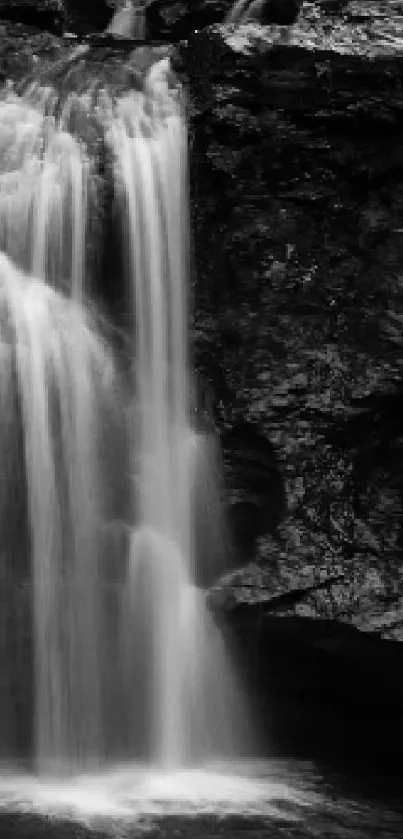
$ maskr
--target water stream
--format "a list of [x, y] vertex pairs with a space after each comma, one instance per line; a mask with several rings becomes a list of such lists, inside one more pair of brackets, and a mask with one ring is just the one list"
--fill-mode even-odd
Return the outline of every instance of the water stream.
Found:
[[[64, 90], [34, 81], [21, 94], [6, 90], [0, 102], [0, 320], [4, 409], [1, 421], [7, 424], [7, 445], [14, 447], [27, 505], [20, 517], [26, 533], [25, 552], [17, 575], [15, 567], [16, 534], [9, 538], [9, 557], [0, 560], [2, 576], [12, 590], [25, 589], [25, 625], [30, 644], [6, 634], [1, 654], [4, 672], [3, 703], [11, 719], [14, 692], [21, 691], [21, 670], [29, 646], [32, 663], [32, 707], [20, 712], [32, 716], [32, 739], [24, 751], [40, 774], [69, 774], [104, 766], [116, 759], [149, 761], [158, 766], [184, 768], [207, 759], [245, 756], [250, 748], [248, 712], [228, 648], [197, 584], [203, 553], [195, 543], [196, 519], [204, 510], [201, 529], [217, 528], [217, 509], [211, 518], [202, 494], [210, 491], [216, 464], [208, 462], [211, 449], [192, 421], [191, 393], [193, 386], [187, 336], [189, 315], [188, 258], [187, 136], [182, 93], [166, 58], [152, 64], [138, 87], [117, 88], [87, 73], [87, 82], [72, 68], [85, 66], [82, 52], [66, 58]], [[123, 276], [109, 277], [110, 284], [123, 280], [130, 361], [124, 396], [118, 392], [116, 366], [111, 349], [101, 335], [96, 316], [97, 275], [90, 266], [92, 220], [98, 209], [101, 155], [114, 192], [112, 212]], [[116, 494], [109, 471], [119, 423], [108, 421], [114, 401], [116, 411], [126, 415], [127, 457], [122, 465], [129, 488], [129, 509], [120, 514], [125, 537], [113, 547], [105, 535], [113, 524], [108, 496]], [[12, 758], [17, 750], [9, 742], [0, 744], [3, 756]], [[12, 676], [11, 658], [16, 652], [22, 665]], [[18, 417], [13, 434], [8, 420], [12, 409]], [[7, 521], [2, 517], [3, 540], [6, 544]], [[198, 474], [209, 477], [203, 489]]]

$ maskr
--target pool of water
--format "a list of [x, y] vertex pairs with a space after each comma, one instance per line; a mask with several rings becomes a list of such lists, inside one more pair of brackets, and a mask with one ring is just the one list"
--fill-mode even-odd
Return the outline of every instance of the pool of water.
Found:
[[312, 762], [284, 760], [208, 765], [187, 770], [153, 769], [137, 765], [119, 765], [102, 772], [88, 773], [65, 779], [38, 779], [18, 769], [0, 768], [0, 839], [86, 839], [90, 837], [127, 837], [143, 835], [176, 839], [198, 836], [213, 839], [220, 837], [254, 839], [259, 837], [305, 839], [341, 839], [345, 837], [395, 839], [403, 838], [403, 804], [395, 790], [366, 784], [359, 778], [354, 782], [339, 773], [327, 771]]

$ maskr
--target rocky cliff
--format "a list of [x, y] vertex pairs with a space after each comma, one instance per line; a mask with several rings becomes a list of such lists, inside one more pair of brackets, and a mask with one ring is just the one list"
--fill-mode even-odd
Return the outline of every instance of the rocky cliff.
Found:
[[216, 421], [222, 432], [235, 527], [248, 532], [248, 551], [255, 561], [239, 579], [238, 596], [253, 599], [335, 573], [342, 573], [345, 580], [311, 594], [294, 607], [298, 612], [357, 621], [361, 627], [382, 629], [385, 635], [399, 635], [402, 627], [402, 426], [400, 406], [403, 395], [402, 361], [403, 249], [403, 3], [334, 3], [305, 2], [297, 23], [291, 28], [246, 26], [234, 31], [219, 27], [195, 34], [178, 49], [189, 91], [196, 281], [196, 313], [195, 332], [199, 370], [209, 383]]

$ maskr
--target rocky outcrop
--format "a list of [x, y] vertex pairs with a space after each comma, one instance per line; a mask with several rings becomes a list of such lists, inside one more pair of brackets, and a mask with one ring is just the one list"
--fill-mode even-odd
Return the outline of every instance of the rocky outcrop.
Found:
[[258, 537], [270, 534], [274, 537], [278, 536], [279, 527], [286, 510], [286, 503], [284, 482], [277, 453], [269, 438], [265, 436], [257, 426], [249, 422], [240, 420], [235, 422], [221, 434], [221, 443], [227, 468], [226, 481], [227, 492], [230, 496], [229, 515], [231, 530], [236, 551], [242, 564], [255, 557]]
[[153, 38], [163, 37], [173, 41], [183, 38], [187, 38], [190, 34], [213, 24], [226, 22], [236, 25], [245, 20], [255, 20], [265, 25], [274, 24], [288, 26], [295, 22], [301, 5], [301, 0], [239, 0], [235, 2], [231, 0], [150, 0], [147, 11], [148, 27], [149, 36]]
[[59, 50], [63, 50], [63, 41], [56, 35], [48, 31], [43, 31], [35, 27], [19, 23], [12, 23], [0, 20], [0, 84], [5, 84], [9, 81], [17, 82], [37, 71], [39, 62], [45, 67], [48, 60], [54, 59], [61, 54]]
[[[302, 0], [245, 0], [237, 3], [230, 0], [150, 0], [88, 0], [84, 3], [79, 0], [0, 0], [0, 18], [54, 32], [59, 32], [68, 29], [79, 34], [98, 32], [112, 26], [108, 31], [121, 37], [137, 39], [138, 26], [133, 27], [133, 20], [143, 8], [147, 19], [147, 39], [163, 39], [173, 42], [186, 37], [193, 32], [216, 23], [221, 23], [228, 18], [234, 23], [238, 23], [244, 18], [257, 20], [264, 24], [280, 24], [289, 25], [295, 21]], [[235, 14], [231, 18], [232, 8]]]
[[[288, 500], [275, 543], [269, 527], [255, 539], [255, 561], [244, 588], [239, 577], [239, 596], [252, 600], [261, 596], [260, 576], [271, 578], [272, 593], [320, 578], [322, 571], [345, 573], [345, 583], [307, 598], [294, 611], [349, 621], [367, 615], [366, 628], [383, 611], [398, 607], [403, 578], [400, 543], [402, 508], [397, 448], [403, 430], [398, 409], [380, 410], [385, 395], [398, 401], [403, 388], [402, 365], [403, 163], [403, 3], [389, 2], [331, 4], [306, 2], [287, 38], [281, 28], [246, 26], [234, 31], [217, 28], [199, 32], [179, 47], [178, 69], [188, 85], [192, 151], [191, 164], [196, 283], [196, 359], [202, 377], [209, 381], [208, 346], [215, 348], [211, 385], [216, 419], [224, 440], [235, 423], [251, 423], [274, 447]], [[382, 464], [376, 471], [361, 466], [364, 451], [370, 460], [377, 445]], [[229, 476], [238, 455], [229, 448], [226, 459]], [[378, 445], [383, 438], [390, 450], [386, 461]], [[396, 629], [384, 628], [384, 634], [400, 636]], [[392, 419], [396, 443], [392, 447], [390, 431]]]

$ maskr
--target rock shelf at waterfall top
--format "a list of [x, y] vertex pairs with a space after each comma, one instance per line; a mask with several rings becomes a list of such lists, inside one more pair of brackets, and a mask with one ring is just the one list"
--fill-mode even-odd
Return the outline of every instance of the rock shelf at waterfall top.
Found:
[[301, 48], [309, 52], [316, 51], [322, 54], [327, 52], [345, 55], [372, 58], [394, 56], [403, 54], [403, 2], [391, 3], [351, 3], [343, 16], [333, 18], [327, 15], [322, 8], [313, 2], [306, 2], [296, 23], [286, 31], [285, 27], [271, 26], [264, 26], [251, 22], [236, 28], [222, 27], [226, 42], [236, 51], [249, 52], [262, 50], [267, 46], [280, 46], [284, 49]]
[[[275, 25], [263, 26], [254, 22], [246, 23], [238, 27], [219, 25], [211, 27], [211, 32], [220, 32], [226, 42], [235, 52], [252, 53], [261, 53], [273, 47], [292, 52], [296, 49], [323, 54], [330, 53], [353, 57], [374, 58], [387, 58], [403, 54], [403, 0], [387, 3], [382, 0], [365, 3], [348, 2], [340, 15], [329, 15], [326, 5], [306, 0], [296, 23], [290, 27], [280, 27]], [[56, 57], [60, 48], [65, 45], [66, 50], [72, 38], [69, 33], [65, 39], [60, 35], [40, 30], [23, 22], [8, 21], [4, 13], [0, 22], [0, 74], [5, 78], [18, 78], [31, 69], [39, 59]], [[94, 30], [94, 48], [105, 46], [109, 49], [125, 50], [136, 49], [136, 42], [123, 39], [103, 38]], [[189, 32], [189, 37], [196, 40], [199, 33]]]

